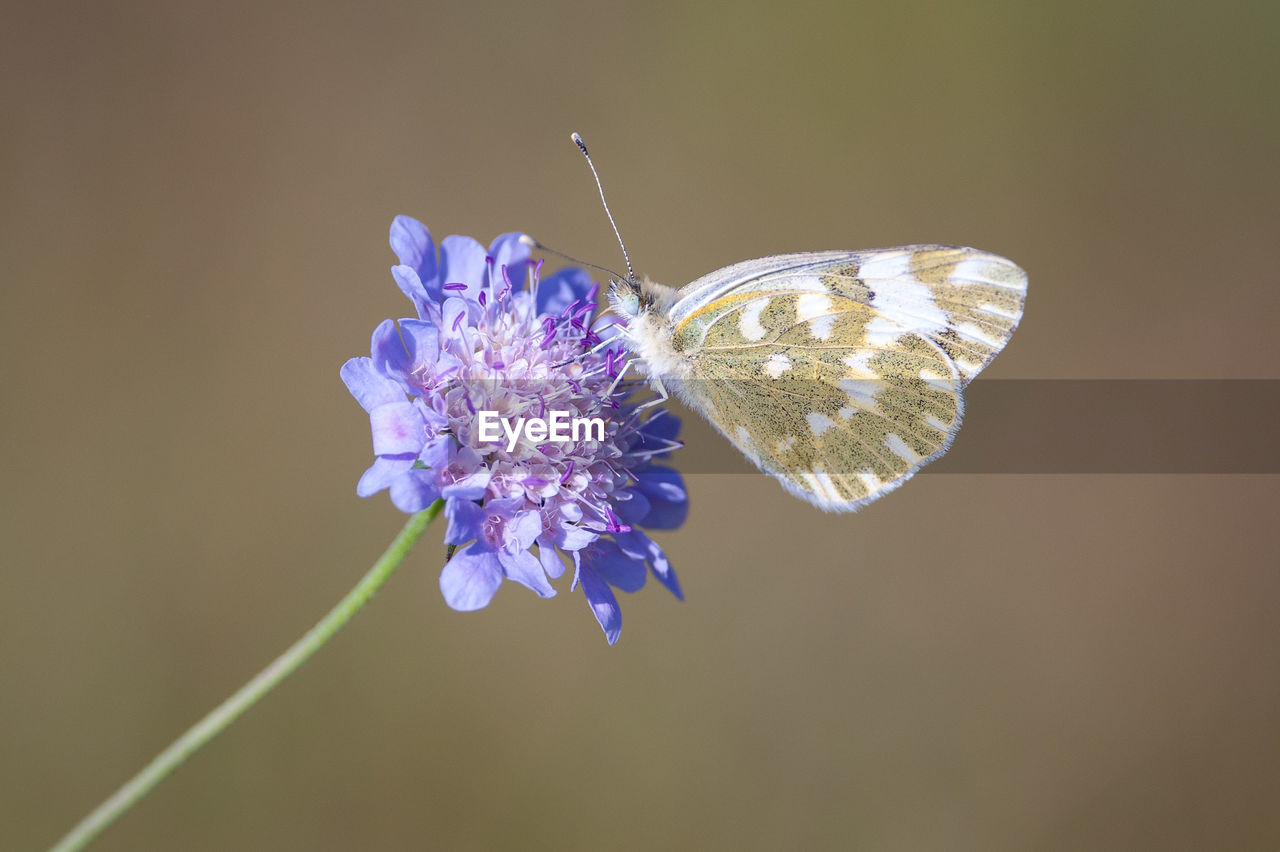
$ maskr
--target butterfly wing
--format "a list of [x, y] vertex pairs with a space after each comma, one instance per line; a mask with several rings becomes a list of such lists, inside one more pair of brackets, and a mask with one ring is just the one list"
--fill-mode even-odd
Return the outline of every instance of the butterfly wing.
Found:
[[770, 257], [725, 268], [684, 287], [668, 312], [674, 350], [689, 366], [681, 394], [759, 467], [777, 477], [789, 491], [829, 511], [852, 511], [893, 489], [950, 446], [963, 414], [962, 389], [1006, 343], [1021, 315], [1027, 278], [1020, 268], [1003, 258], [973, 249], [937, 246], [910, 246], [876, 251], [811, 253]]

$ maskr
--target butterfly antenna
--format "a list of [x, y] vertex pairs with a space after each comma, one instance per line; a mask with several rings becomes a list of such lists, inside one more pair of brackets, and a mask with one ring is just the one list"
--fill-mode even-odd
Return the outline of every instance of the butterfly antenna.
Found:
[[571, 138], [583, 154], [594, 176], [604, 209], [621, 248], [628, 271], [628, 280], [634, 281], [635, 277], [629, 256], [607, 203], [601, 182], [588, 150], [580, 135], [575, 132], [571, 134]]
[[522, 244], [536, 250], [557, 256], [576, 265], [588, 267], [605, 273], [615, 279], [622, 278], [619, 274], [610, 269], [580, 260], [549, 247], [527, 234], [522, 234], [519, 239]]

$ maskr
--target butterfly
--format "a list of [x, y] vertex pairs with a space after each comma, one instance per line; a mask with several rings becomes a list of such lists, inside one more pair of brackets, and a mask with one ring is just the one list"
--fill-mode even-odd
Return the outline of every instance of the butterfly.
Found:
[[[620, 338], [663, 402], [671, 391], [713, 425], [755, 465], [778, 479], [787, 491], [829, 512], [853, 511], [895, 489], [926, 464], [945, 453], [955, 438], [964, 412], [963, 388], [1003, 349], [1021, 319], [1027, 287], [1027, 273], [1007, 258], [972, 248], [938, 245], [912, 245], [885, 249], [781, 254], [733, 264], [676, 289], [636, 278], [627, 257], [628, 276], [612, 279], [608, 295], [612, 309], [625, 323]], [[573, 139], [587, 155], [580, 137]]]

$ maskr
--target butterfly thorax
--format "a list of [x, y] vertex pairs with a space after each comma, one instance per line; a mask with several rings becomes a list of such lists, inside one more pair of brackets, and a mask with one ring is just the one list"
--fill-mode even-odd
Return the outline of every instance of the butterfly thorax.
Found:
[[679, 380], [687, 377], [690, 367], [688, 359], [672, 346], [672, 325], [665, 314], [676, 293], [673, 289], [646, 279], [629, 278], [612, 282], [609, 292], [609, 300], [614, 312], [626, 321], [626, 331], [623, 338], [630, 352], [639, 358], [639, 366], [646, 375]]

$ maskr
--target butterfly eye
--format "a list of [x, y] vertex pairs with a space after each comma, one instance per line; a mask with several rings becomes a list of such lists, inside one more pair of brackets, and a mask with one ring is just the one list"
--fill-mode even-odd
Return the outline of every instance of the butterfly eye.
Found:
[[640, 312], [640, 299], [638, 291], [629, 282], [615, 280], [609, 294], [610, 305], [616, 314], [629, 319], [636, 317]]

